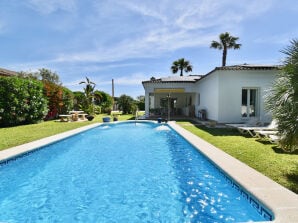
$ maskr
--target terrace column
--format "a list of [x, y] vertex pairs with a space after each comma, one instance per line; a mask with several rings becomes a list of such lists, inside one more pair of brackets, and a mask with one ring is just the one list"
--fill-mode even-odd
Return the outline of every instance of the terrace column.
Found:
[[150, 106], [149, 104], [150, 100], [150, 96], [149, 98], [150, 93], [147, 91], [145, 91], [145, 117], [149, 117], [150, 113], [149, 112]]

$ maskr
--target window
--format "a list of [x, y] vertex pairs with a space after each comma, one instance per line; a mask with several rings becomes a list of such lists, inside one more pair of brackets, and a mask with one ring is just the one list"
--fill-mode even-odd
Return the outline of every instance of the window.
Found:
[[256, 117], [258, 114], [258, 90], [256, 89], [255, 89], [246, 88], [242, 89], [242, 97], [241, 116], [244, 117], [248, 117], [246, 118], [252, 117]]

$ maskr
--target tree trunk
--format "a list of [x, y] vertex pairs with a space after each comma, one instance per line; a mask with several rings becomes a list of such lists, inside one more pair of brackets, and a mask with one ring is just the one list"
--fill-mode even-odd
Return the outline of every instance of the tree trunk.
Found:
[[181, 71], [180, 74], [180, 76], [183, 76], [183, 69], [179, 70]]
[[222, 61], [222, 65], [223, 67], [226, 66], [226, 60], [227, 54], [227, 50], [224, 46], [223, 52]]

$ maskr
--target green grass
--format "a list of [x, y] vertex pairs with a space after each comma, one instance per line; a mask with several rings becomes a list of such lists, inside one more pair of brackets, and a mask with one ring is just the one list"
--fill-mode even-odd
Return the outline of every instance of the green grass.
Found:
[[[36, 124], [18, 126], [14, 127], [4, 128], [0, 128], [0, 150], [2, 150], [29, 142], [60, 133], [87, 125], [98, 122], [102, 122], [102, 117], [107, 116], [106, 114], [96, 115], [92, 121], [76, 122], [63, 122], [51, 121], [43, 122]], [[121, 115], [117, 117], [119, 121], [132, 119], [135, 118], [131, 115]], [[112, 116], [111, 119], [112, 121]]]
[[292, 154], [286, 153], [276, 145], [264, 140], [260, 141], [255, 138], [247, 137], [239, 134], [237, 130], [233, 129], [213, 128], [209, 128], [199, 125], [194, 125], [187, 121], [180, 121], [176, 122], [184, 128], [205, 140], [222, 150], [272, 179], [278, 183], [298, 194], [298, 151]]
[[[255, 138], [245, 137], [239, 134], [236, 130], [230, 129], [208, 128], [201, 126], [194, 125], [188, 121], [178, 121], [177, 123], [186, 129], [233, 156], [282, 185], [298, 194], [298, 152], [291, 154], [285, 153], [275, 145], [265, 141], [257, 141]], [[94, 123], [102, 122], [102, 117], [107, 115], [103, 114], [95, 117], [93, 121], [79, 122], [60, 122], [52, 121], [42, 122], [38, 124], [27, 125], [7, 128], [0, 128], [0, 150], [2, 150], [29, 142], [49, 136]], [[135, 118], [131, 115], [122, 115], [118, 116], [118, 121], [128, 120], [132, 120]]]

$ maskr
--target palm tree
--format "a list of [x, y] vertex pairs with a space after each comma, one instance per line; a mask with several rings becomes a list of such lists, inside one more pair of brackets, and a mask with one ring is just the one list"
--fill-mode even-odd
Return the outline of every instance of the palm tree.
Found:
[[94, 95], [93, 96], [94, 89], [96, 85], [94, 82], [90, 81], [88, 77], [86, 77], [86, 81], [82, 81], [78, 84], [85, 84], [84, 91], [86, 97], [89, 102], [92, 102], [92, 99]]
[[95, 97], [94, 93], [94, 89], [96, 85], [94, 82], [90, 81], [88, 77], [86, 77], [86, 81], [82, 81], [78, 84], [85, 84], [84, 91], [87, 102], [87, 108], [86, 108], [91, 115], [93, 112], [93, 105], [94, 95]]
[[287, 151], [291, 152], [298, 149], [298, 82], [298, 39], [291, 41], [291, 45], [282, 51], [286, 56], [283, 67], [280, 72], [272, 87], [268, 92], [266, 96], [266, 109], [271, 112], [274, 119], [277, 120], [278, 126], [278, 131], [281, 137], [280, 144], [281, 148]]
[[224, 66], [226, 65], [227, 51], [227, 50], [232, 48], [235, 49], [240, 49], [241, 46], [242, 45], [235, 42], [240, 38], [231, 36], [228, 32], [226, 32], [219, 35], [219, 42], [215, 41], [212, 41], [210, 48], [214, 48], [216, 49], [223, 50], [222, 62], [222, 66]]
[[192, 66], [189, 61], [188, 61], [183, 58], [182, 58], [178, 60], [173, 62], [172, 67], [171, 65], [171, 69], [173, 73], [177, 73], [180, 69], [180, 76], [183, 76], [183, 71], [187, 72], [191, 72], [192, 70]]

